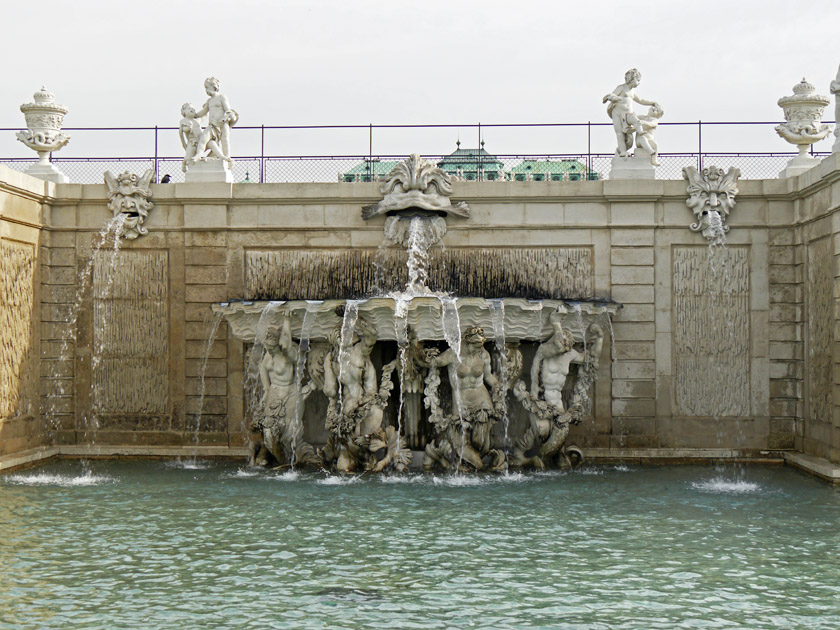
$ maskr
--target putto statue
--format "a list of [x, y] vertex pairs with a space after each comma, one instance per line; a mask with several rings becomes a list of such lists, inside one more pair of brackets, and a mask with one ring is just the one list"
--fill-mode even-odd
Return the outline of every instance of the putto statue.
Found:
[[40, 90], [33, 95], [34, 102], [21, 105], [20, 109], [24, 114], [28, 129], [16, 132], [16, 138], [29, 148], [37, 152], [39, 158], [37, 163], [33, 165], [26, 171], [28, 175], [58, 183], [65, 183], [69, 181], [67, 177], [50, 163], [50, 154], [64, 147], [70, 141], [70, 136], [61, 131], [64, 117], [68, 110], [65, 106], [55, 103], [54, 95], [43, 86]]
[[[182, 168], [188, 174], [187, 181], [232, 181], [229, 168], [233, 163], [230, 150], [230, 130], [239, 120], [239, 114], [232, 109], [226, 97], [219, 91], [220, 85], [219, 80], [214, 77], [205, 79], [204, 86], [208, 99], [198, 111], [189, 103], [185, 103], [181, 109], [182, 118], [179, 125], [179, 135], [185, 151], [185, 156]], [[200, 121], [207, 116], [207, 125], [202, 128]]]
[[[263, 356], [259, 363], [259, 372], [263, 393], [255, 419], [255, 430], [262, 438], [251, 442], [263, 445], [279, 463], [308, 467], [319, 467], [321, 461], [314, 448], [303, 440], [303, 404], [313, 389], [312, 383], [301, 384], [302, 379], [298, 373], [299, 347], [292, 339], [290, 323], [287, 317], [280, 327], [270, 326], [265, 335]], [[257, 448], [252, 458], [257, 459], [259, 455]]]
[[816, 94], [814, 86], [803, 78], [801, 82], [793, 87], [794, 94], [779, 99], [778, 105], [783, 108], [786, 122], [775, 127], [776, 132], [788, 142], [797, 146], [799, 154], [791, 160], [778, 177], [783, 178], [798, 175], [815, 166], [820, 161], [808, 155], [811, 145], [827, 137], [831, 129], [829, 125], [820, 123], [823, 112], [830, 101], [827, 97]]
[[[638, 69], [632, 68], [625, 73], [625, 82], [617, 86], [614, 90], [603, 97], [602, 102], [608, 104], [607, 112], [612, 120], [617, 141], [616, 157], [628, 157], [634, 145], [634, 135], [636, 145], [650, 155], [651, 164], [658, 165], [656, 158], [658, 153], [656, 145], [652, 140], [659, 118], [663, 115], [663, 111], [656, 102], [643, 99], [636, 94], [635, 89], [640, 84], [641, 74]], [[637, 116], [633, 110], [633, 101], [651, 108], [646, 116]]]
[[[523, 380], [517, 381], [513, 390], [515, 396], [529, 413], [530, 425], [524, 435], [517, 440], [510, 462], [511, 467], [529, 467], [541, 469], [556, 462], [562, 468], [568, 468], [582, 459], [582, 454], [577, 447], [566, 447], [565, 443], [571, 424], [579, 424], [587, 410], [591, 390], [597, 376], [597, 370], [603, 342], [603, 331], [597, 323], [590, 324], [587, 334], [589, 341], [584, 352], [574, 348], [574, 339], [570, 331], [564, 329], [557, 314], [552, 314], [551, 320], [554, 331], [550, 338], [539, 346], [531, 366], [531, 387], [529, 392]], [[569, 397], [568, 410], [564, 402], [564, 392], [570, 373], [572, 364], [579, 364], [577, 377]]]
[[725, 243], [725, 236], [729, 229], [726, 220], [736, 203], [734, 197], [738, 194], [737, 181], [740, 174], [739, 169], [731, 166], [724, 175], [723, 169], [713, 166], [706, 167], [699, 174], [695, 167], [688, 166], [683, 169], [683, 176], [688, 182], [687, 191], [689, 196], [686, 203], [695, 215], [696, 221], [689, 226], [690, 231], [699, 232], [708, 240], [720, 246]]
[[147, 169], [141, 177], [126, 170], [115, 177], [109, 170], [104, 173], [104, 178], [108, 191], [108, 207], [112, 212], [114, 217], [120, 214], [125, 215], [121, 230], [117, 236], [132, 240], [148, 233], [148, 229], [144, 227], [144, 223], [154, 205], [151, 201], [152, 194], [149, 187], [154, 174], [153, 169]]
[[342, 340], [341, 328], [337, 328], [332, 335], [332, 346], [321, 360], [315, 359], [315, 366], [310, 366], [310, 373], [320, 381], [322, 390], [329, 400], [326, 423], [329, 439], [322, 452], [324, 464], [340, 472], [381, 471], [392, 468], [398, 471], [406, 470], [411, 460], [411, 452], [406, 448], [405, 439], [397, 434], [396, 428], [392, 426], [383, 427], [384, 411], [394, 386], [391, 377], [397, 365], [396, 359], [383, 366], [381, 380], [377, 383], [377, 374], [370, 355], [377, 341], [376, 328], [359, 316], [348, 339]]
[[[461, 469], [486, 470], [503, 470], [505, 466], [505, 453], [491, 446], [491, 429], [504, 412], [504, 397], [506, 393], [503, 383], [493, 374], [490, 354], [484, 347], [486, 338], [482, 327], [470, 327], [463, 334], [460, 357], [452, 347], [438, 356], [436, 348], [430, 348], [421, 353], [423, 366], [428, 368], [425, 405], [432, 412], [429, 419], [435, 428], [436, 438], [426, 446], [423, 469], [427, 471], [438, 469], [453, 471]], [[446, 366], [452, 393], [450, 413], [446, 414], [441, 407], [438, 392], [440, 381], [438, 370]]]

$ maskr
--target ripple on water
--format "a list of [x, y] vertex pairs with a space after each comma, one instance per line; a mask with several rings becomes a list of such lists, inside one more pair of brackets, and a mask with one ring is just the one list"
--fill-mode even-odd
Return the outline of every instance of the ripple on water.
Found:
[[96, 475], [89, 471], [87, 473], [78, 475], [68, 475], [43, 473], [27, 475], [21, 474], [10, 475], [4, 479], [5, 482], [18, 485], [48, 485], [66, 487], [75, 487], [94, 486], [109, 483], [113, 483], [117, 479], [104, 475]]
[[360, 481], [362, 477], [354, 476], [345, 476], [331, 475], [317, 480], [316, 483], [320, 485], [333, 486], [342, 486], [354, 484]]
[[180, 459], [167, 461], [164, 465], [168, 468], [172, 468], [188, 470], [204, 470], [209, 468], [212, 466], [212, 462], [202, 460]]
[[725, 479], [720, 477], [717, 477], [712, 479], [696, 482], [690, 484], [692, 488], [705, 492], [724, 494], [743, 494], [757, 492], [762, 488], [758, 483], [742, 480]]

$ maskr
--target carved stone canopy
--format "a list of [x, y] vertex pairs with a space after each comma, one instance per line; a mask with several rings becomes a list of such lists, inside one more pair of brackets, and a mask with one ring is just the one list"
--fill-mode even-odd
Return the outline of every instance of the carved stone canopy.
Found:
[[432, 163], [425, 160], [417, 154], [412, 154], [409, 158], [397, 165], [390, 173], [380, 189], [385, 196], [383, 200], [376, 204], [362, 207], [362, 218], [366, 220], [382, 214], [417, 214], [425, 211], [444, 216], [451, 214], [468, 219], [470, 215], [469, 206], [464, 201], [453, 205], [450, 199], [452, 192], [452, 181], [449, 175]]

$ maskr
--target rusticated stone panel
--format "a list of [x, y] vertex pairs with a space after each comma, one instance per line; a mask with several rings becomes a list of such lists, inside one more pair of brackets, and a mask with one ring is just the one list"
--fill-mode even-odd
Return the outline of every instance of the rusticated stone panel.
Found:
[[[517, 297], [540, 299], [585, 299], [593, 297], [593, 275], [592, 252], [590, 247], [509, 249], [460, 248], [436, 249], [430, 254], [428, 287], [433, 290], [449, 292], [454, 295], [490, 298]], [[248, 251], [246, 256], [246, 298], [252, 299], [320, 299], [360, 298], [402, 289], [408, 280], [406, 251], [393, 249], [336, 251], [332, 250], [290, 250]]]
[[169, 404], [169, 363], [168, 356], [169, 330], [167, 300], [168, 290], [168, 254], [162, 251], [122, 250], [114, 261], [110, 253], [100, 253], [94, 263], [93, 290], [94, 295], [92, 367], [93, 403], [96, 413], [157, 414], [168, 412]]
[[713, 252], [705, 247], [675, 247], [673, 251], [673, 350], [675, 415], [705, 417], [744, 417], [750, 415], [750, 320], [748, 248], [734, 247]]
[[824, 422], [830, 422], [832, 405], [831, 378], [831, 354], [833, 317], [832, 302], [832, 262], [833, 258], [829, 238], [825, 238], [808, 245], [807, 292], [807, 346], [808, 350], [807, 365], [808, 414], [809, 419]]
[[33, 356], [32, 339], [32, 329], [34, 297], [33, 279], [35, 262], [34, 246], [2, 239], [0, 243], [0, 418], [12, 418], [32, 413], [33, 385], [31, 362]]

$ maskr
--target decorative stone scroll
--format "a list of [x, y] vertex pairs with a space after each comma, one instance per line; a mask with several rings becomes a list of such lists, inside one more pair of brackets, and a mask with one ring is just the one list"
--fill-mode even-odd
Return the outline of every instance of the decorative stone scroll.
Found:
[[95, 411], [99, 413], [141, 414], [165, 414], [169, 407], [169, 368], [168, 353], [169, 341], [168, 308], [168, 257], [165, 251], [122, 250], [119, 254], [116, 264], [112, 266], [106, 253], [100, 254], [94, 262], [93, 275], [93, 328], [92, 379]]
[[152, 194], [149, 187], [154, 174], [153, 169], [147, 169], [141, 178], [127, 170], [115, 177], [110, 171], [106, 171], [104, 175], [105, 182], [108, 189], [108, 207], [115, 217], [119, 214], [125, 215], [125, 220], [122, 224], [122, 231], [117, 236], [132, 240], [149, 232], [143, 224], [154, 205], [151, 201]]
[[30, 362], [36, 350], [32, 347], [33, 293], [33, 281], [35, 261], [33, 245], [4, 240], [0, 240], [0, 332], [0, 420], [28, 414], [32, 409], [33, 388]]
[[687, 190], [689, 197], [686, 203], [695, 215], [696, 222], [689, 226], [690, 231], [699, 232], [708, 240], [717, 244], [723, 244], [730, 228], [725, 222], [735, 205], [735, 198], [738, 193], [737, 182], [740, 173], [739, 169], [732, 167], [724, 174], [723, 170], [714, 166], [705, 167], [699, 174], [695, 167], [690, 166], [683, 169], [683, 176], [688, 182]]
[[673, 350], [675, 415], [698, 417], [746, 417], [750, 415], [750, 360], [749, 249], [742, 247], [721, 249], [715, 253], [715, 267], [710, 264], [710, 249], [702, 247], [675, 247], [673, 251]]

